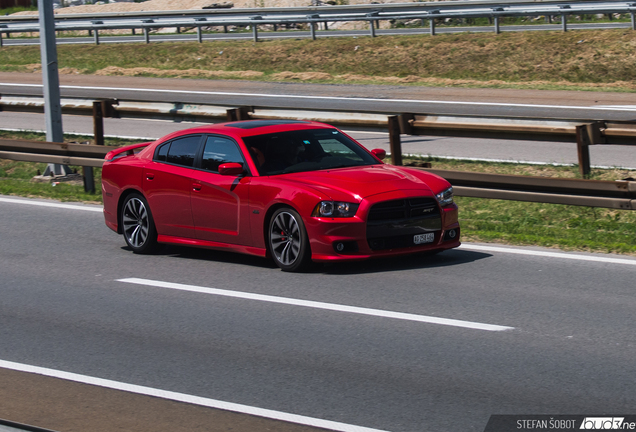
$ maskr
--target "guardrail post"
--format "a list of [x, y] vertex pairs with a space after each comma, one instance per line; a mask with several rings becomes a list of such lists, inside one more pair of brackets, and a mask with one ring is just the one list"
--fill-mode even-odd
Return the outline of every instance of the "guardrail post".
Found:
[[402, 134], [408, 135], [412, 135], [413, 129], [411, 121], [415, 119], [415, 114], [398, 114], [398, 120], [400, 132]]
[[435, 35], [435, 22], [434, 18], [430, 18], [432, 19], [429, 19], [430, 29], [430, 35], [433, 36]]
[[253, 40], [254, 42], [258, 42], [258, 32], [257, 25], [252, 24], [253, 36]]
[[567, 32], [567, 16], [568, 15], [564, 14], [562, 16], [562, 26], [563, 32]]
[[494, 24], [495, 32], [496, 34], [500, 34], [500, 25], [499, 18], [500, 17], [496, 16], [494, 18]]
[[199, 43], [202, 43], [202, 31], [201, 26], [197, 26], [197, 38]]
[[370, 35], [371, 37], [375, 37], [376, 36], [375, 31], [374, 21], [370, 20], [369, 22], [370, 30]]
[[[316, 32], [318, 24], [316, 22], [312, 21], [308, 21], [310, 31], [310, 35], [312, 40], [316, 40]], [[316, 19], [320, 17], [318, 14], [314, 14], [310, 15], [307, 15], [307, 19]]]
[[[0, 32], [0, 48], [4, 47], [3, 46], [2, 32], [1, 34]], [[633, 13], [632, 16], [633, 18]]]
[[577, 125], [576, 128], [576, 133], [577, 149], [579, 164], [579, 170], [582, 177], [585, 178], [589, 177], [591, 169], [590, 164], [590, 160], [589, 147], [592, 143], [589, 131], [588, 125]]
[[248, 120], [251, 118], [249, 113], [253, 111], [253, 107], [249, 106], [244, 106], [232, 109], [229, 109], [226, 111], [227, 115], [227, 121], [235, 121]]
[[113, 105], [118, 103], [116, 100], [102, 100], [100, 101], [93, 101], [93, 122], [94, 126], [93, 130], [95, 145], [104, 145], [104, 132], [103, 117], [114, 117]]
[[636, 16], [635, 12], [631, 12], [631, 24], [632, 30], [636, 30]]
[[94, 31], [94, 39], [95, 45], [99, 45], [99, 36], [98, 31], [96, 28]]
[[143, 28], [144, 33], [145, 43], [148, 44], [149, 44], [149, 29], [146, 27]]
[[103, 120], [102, 101], [93, 101], [93, 129], [94, 141], [95, 145], [104, 145], [104, 127]]
[[96, 192], [95, 186], [94, 175], [93, 167], [84, 166], [86, 167], [82, 167], [83, 180], [85, 192], [93, 194]]
[[[326, 21], [324, 21], [324, 30], [327, 31], [329, 30], [328, 26], [328, 22]], [[633, 17], [633, 14], [632, 15]]]
[[398, 116], [388, 116], [388, 125], [390, 145], [391, 156], [391, 160], [393, 165], [403, 165], [402, 158], [401, 140], [400, 133], [400, 125]]

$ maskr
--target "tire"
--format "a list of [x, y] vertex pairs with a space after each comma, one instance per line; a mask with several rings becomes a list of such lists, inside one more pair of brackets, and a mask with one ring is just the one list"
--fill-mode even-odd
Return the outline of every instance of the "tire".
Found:
[[282, 208], [275, 211], [270, 220], [268, 232], [268, 244], [270, 252], [277, 266], [283, 270], [289, 272], [296, 272], [307, 268], [311, 260], [311, 252], [309, 241], [303, 221], [299, 214], [294, 210], [290, 208]]
[[133, 252], [139, 254], [145, 254], [150, 253], [157, 249], [157, 233], [149, 206], [144, 197], [138, 193], [133, 193], [126, 197], [121, 208], [121, 217], [122, 231], [126, 242]]

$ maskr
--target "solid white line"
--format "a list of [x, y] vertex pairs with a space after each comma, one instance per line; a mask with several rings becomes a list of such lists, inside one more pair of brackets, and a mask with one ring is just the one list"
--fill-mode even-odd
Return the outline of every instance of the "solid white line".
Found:
[[14, 199], [10, 198], [0, 197], [0, 202], [3, 202], [15, 204], [21, 204], [37, 206], [57, 208], [64, 209], [85, 211], [96, 212], [104, 212], [102, 207], [83, 206], [79, 205], [66, 204], [55, 202], [49, 202], [35, 201], [27, 199]]
[[[337, 100], [398, 103], [426, 103], [442, 105], [463, 105], [486, 106], [546, 108], [555, 109], [581, 110], [620, 111], [636, 111], [636, 109], [607, 107], [598, 107], [592, 106], [588, 107], [574, 106], [544, 105], [485, 102], [450, 101], [430, 100], [392, 99], [352, 97], [321, 96], [303, 95], [283, 95], [252, 93], [228, 92], [198, 91], [187, 90], [151, 89], [89, 86], [60, 86], [60, 88], [120, 91], [163, 93], [180, 93], [206, 95], [229, 96], [239, 96], [273, 98], [300, 99], [331, 100], [329, 101]], [[29, 87], [42, 87], [42, 84], [0, 83], [0, 85], [6, 86]]]
[[[522, 255], [537, 256], [576, 260], [611, 263], [615, 264], [636, 265], [636, 259], [626, 259], [577, 254], [573, 254], [554, 252], [534, 251], [525, 249], [477, 245], [469, 243], [463, 243], [458, 249], [475, 250], [490, 252], [497, 252]], [[5, 202], [15, 204], [20, 204], [75, 210], [95, 212], [103, 212], [103, 208], [98, 206], [85, 206], [52, 202], [34, 201], [28, 198], [18, 199], [0, 197], [0, 202]], [[283, 299], [278, 297], [271, 297], [275, 299]], [[440, 318], [434, 318], [440, 320], [445, 320]], [[414, 319], [408, 318], [399, 318], [402, 319]], [[358, 314], [364, 312], [354, 312]], [[405, 316], [411, 314], [401, 314]], [[353, 308], [356, 309], [364, 310], [360, 308]], [[130, 280], [121, 280], [128, 282]], [[418, 320], [424, 322], [430, 321]], [[449, 326], [454, 324], [445, 324]], [[418, 317], [417, 314], [412, 316]], [[284, 303], [280, 300], [279, 303]], [[452, 322], [453, 320], [447, 320]]]
[[212, 408], [230, 411], [310, 426], [345, 432], [384, 432], [376, 429], [298, 415], [277, 411], [217, 400], [142, 386], [104, 379], [68, 372], [13, 362], [0, 360], [0, 367], [7, 369], [58, 378], [66, 380], [139, 394]]
[[632, 265], [636, 266], [636, 259], [626, 259], [587, 255], [562, 253], [558, 252], [539, 251], [535, 251], [524, 249], [510, 248], [491, 246], [478, 245], [467, 243], [463, 243], [458, 249], [462, 249], [488, 252], [492, 252], [544, 257], [575, 260], [596, 262], [616, 264]]
[[342, 312], [413, 321], [434, 324], [451, 326], [490, 331], [503, 331], [515, 329], [513, 327], [501, 326], [474, 322], [397, 312], [335, 304], [266, 295], [204, 287], [136, 278], [124, 278], [116, 281], [122, 282], [171, 289], [238, 298], [268, 302]]

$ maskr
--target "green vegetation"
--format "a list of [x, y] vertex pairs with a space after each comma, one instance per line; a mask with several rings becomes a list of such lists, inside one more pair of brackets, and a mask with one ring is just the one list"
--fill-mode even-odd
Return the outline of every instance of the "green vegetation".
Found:
[[[586, 30], [582, 31], [524, 32], [441, 34], [434, 36], [422, 35], [343, 38], [296, 39], [254, 42], [250, 41], [230, 41], [135, 44], [64, 45], [57, 47], [61, 73], [209, 78], [227, 78], [290, 81], [369, 83], [514, 88], [603, 90], [608, 91], [636, 91], [636, 32], [629, 30]], [[39, 47], [6, 47], [0, 50], [0, 71], [32, 72], [39, 70]]]
[[27, 11], [36, 11], [39, 9], [35, 6], [29, 7], [15, 6], [14, 7], [2, 8], [0, 8], [0, 15], [10, 15], [18, 12]]
[[460, 222], [462, 226], [462, 237], [464, 241], [476, 241], [523, 245], [533, 245], [571, 250], [636, 255], [636, 212], [628, 210], [617, 210], [559, 205], [457, 197], [456, 201], [460, 208]]

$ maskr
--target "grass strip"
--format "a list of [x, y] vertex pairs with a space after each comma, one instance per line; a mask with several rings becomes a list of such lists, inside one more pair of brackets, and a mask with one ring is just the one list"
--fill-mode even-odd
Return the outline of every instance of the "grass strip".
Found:
[[[251, 41], [162, 42], [147, 44], [58, 45], [58, 60], [61, 73], [84, 74], [206, 78], [212, 79], [227, 78], [294, 82], [365, 83], [474, 87], [554, 89], [577, 89], [632, 92], [636, 91], [636, 32], [626, 29], [598, 30], [505, 32], [500, 34], [488, 33], [467, 33], [430, 35], [400, 35], [376, 37], [335, 37], [312, 39], [295, 39]], [[0, 71], [34, 72], [40, 70], [40, 52], [38, 46], [5, 46], [0, 52]]]

